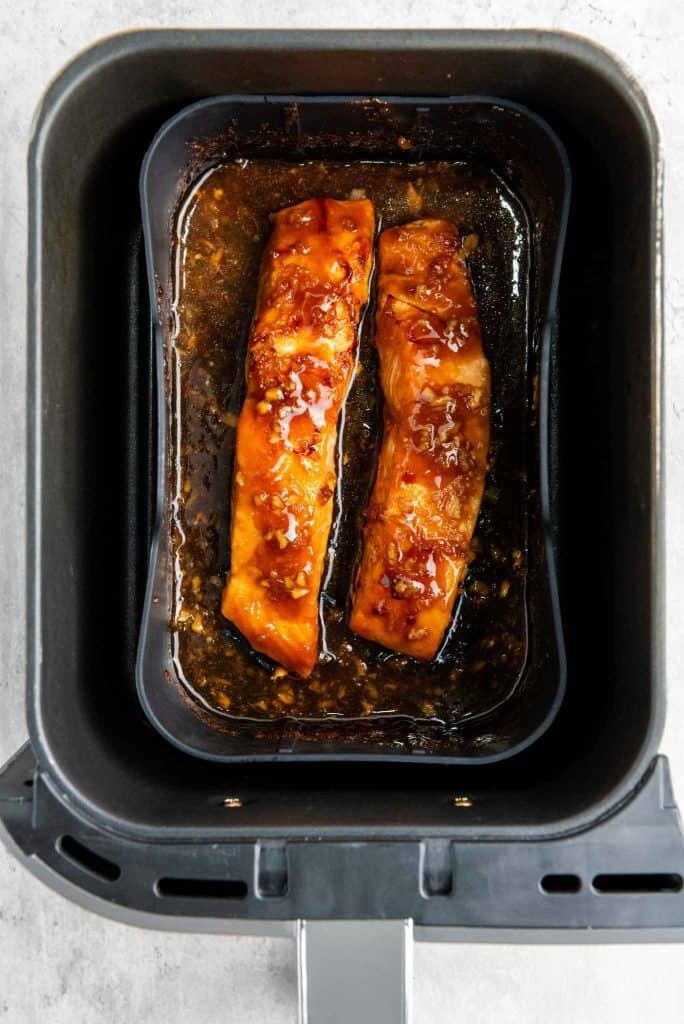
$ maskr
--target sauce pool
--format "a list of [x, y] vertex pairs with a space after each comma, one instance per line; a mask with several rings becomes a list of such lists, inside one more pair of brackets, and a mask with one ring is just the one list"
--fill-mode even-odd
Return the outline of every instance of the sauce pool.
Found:
[[[493, 171], [461, 163], [307, 162], [240, 160], [210, 169], [189, 189], [176, 219], [173, 327], [167, 350], [171, 422], [169, 459], [172, 499], [170, 514], [173, 543], [173, 653], [180, 680], [199, 704], [223, 716], [266, 720], [287, 717], [306, 719], [394, 716], [441, 720], [451, 726], [493, 710], [512, 694], [524, 670], [527, 648], [527, 540], [528, 466], [535, 453], [529, 432], [534, 355], [528, 334], [529, 232], [523, 205]], [[309, 680], [292, 676], [253, 651], [221, 615], [220, 604], [229, 558], [230, 499], [236, 424], [244, 393], [246, 341], [255, 303], [259, 260], [270, 231], [269, 214], [313, 196], [357, 197], [360, 190], [374, 202], [379, 230], [419, 217], [446, 217], [477, 241], [469, 260], [492, 377], [491, 465], [463, 593], [437, 658], [429, 664], [383, 649], [353, 634], [348, 628], [349, 600], [381, 440], [382, 418], [373, 335], [372, 301], [361, 324], [355, 377], [339, 422], [338, 467], [334, 517], [320, 602], [322, 645], [318, 664]]]

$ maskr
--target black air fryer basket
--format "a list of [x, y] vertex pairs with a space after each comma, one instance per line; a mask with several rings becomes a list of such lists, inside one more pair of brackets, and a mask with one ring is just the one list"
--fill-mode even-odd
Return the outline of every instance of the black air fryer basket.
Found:
[[[684, 922], [684, 849], [666, 761], [658, 752], [664, 716], [661, 515], [660, 163], [656, 128], [642, 92], [611, 57], [588, 43], [562, 34], [527, 32], [161, 32], [132, 33], [103, 42], [76, 59], [49, 88], [34, 127], [30, 156], [28, 567], [28, 742], [0, 775], [0, 815], [6, 839], [29, 868], [76, 901], [120, 919], [161, 927], [295, 935], [300, 939], [302, 1000], [315, 1020], [333, 962], [337, 979], [383, 958], [396, 983], [380, 1008], [352, 1001], [372, 998], [377, 985], [346, 986], [343, 1019], [397, 1020], [406, 1014], [406, 938], [541, 941], [679, 938]], [[168, 119], [196, 100], [219, 96], [291, 96], [500, 97], [544, 119], [566, 148], [573, 187], [556, 318], [544, 325], [555, 354], [548, 381], [554, 417], [548, 468], [556, 490], [548, 530], [555, 551], [567, 663], [566, 693], [545, 733], [504, 762], [444, 764], [426, 754], [395, 761], [210, 761], [178, 749], [149, 724], [136, 694], [135, 665], [155, 513], [157, 438], [153, 339], [137, 188], [141, 162], [153, 136]]]

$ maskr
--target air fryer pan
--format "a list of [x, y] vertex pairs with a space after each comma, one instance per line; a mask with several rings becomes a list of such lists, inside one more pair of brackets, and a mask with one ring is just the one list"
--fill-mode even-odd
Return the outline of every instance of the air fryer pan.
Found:
[[[661, 190], [657, 130], [640, 88], [609, 55], [582, 40], [552, 32], [257, 33], [168, 31], [122, 35], [87, 50], [51, 84], [36, 120], [29, 161], [28, 642], [27, 699], [30, 741], [0, 772], [0, 833], [26, 866], [69, 899], [122, 920], [162, 928], [295, 935], [297, 919], [312, 1004], [319, 990], [315, 951], [327, 951], [341, 989], [325, 999], [349, 1020], [348, 991], [363, 992], [339, 956], [343, 938], [356, 940], [364, 978], [392, 939], [396, 998], [405, 919], [414, 921], [416, 939], [547, 942], [676, 939], [684, 935], [684, 844], [665, 759], [657, 756], [663, 721], [661, 487]], [[154, 363], [138, 197], [138, 172], [153, 133], [187, 105], [211, 96], [309, 95], [498, 95], [537, 111], [564, 141], [574, 182], [560, 287], [557, 357], [550, 376], [555, 437], [550, 447], [550, 479], [557, 482], [554, 526], [569, 682], [559, 711], [542, 737], [506, 761], [471, 764], [320, 760], [314, 764], [220, 763], [185, 754], [151, 727], [136, 696], [135, 667], [157, 492]], [[387, 998], [372, 1019], [397, 1005]]]
[[[545, 730], [559, 707], [565, 683], [565, 665], [556, 579], [553, 534], [555, 487], [548, 474], [553, 431], [551, 376], [557, 357], [556, 304], [569, 197], [569, 169], [563, 147], [548, 125], [525, 109], [504, 100], [476, 97], [413, 99], [268, 97], [261, 99], [234, 96], [201, 101], [172, 118], [158, 133], [142, 165], [141, 190], [151, 306], [155, 313], [157, 404], [157, 513], [137, 668], [138, 691], [147, 715], [162, 733], [186, 751], [217, 760], [252, 759], [303, 760], [312, 758], [413, 759], [485, 763], [519, 752]], [[517, 260], [530, 260], [528, 293], [524, 273], [520, 303], [511, 300], [514, 280], [491, 280], [480, 304], [486, 345], [489, 336], [494, 385], [494, 406], [502, 405], [501, 426], [494, 425], [493, 444], [509, 431], [526, 432], [527, 460], [515, 468], [515, 445], [503, 449], [499, 462], [510, 461], [508, 488], [517, 487], [521, 471], [531, 492], [526, 507], [510, 513], [526, 519], [528, 572], [526, 589], [527, 655], [520, 679], [509, 697], [493, 709], [446, 729], [425, 721], [385, 716], [339, 723], [285, 720], [269, 723], [222, 718], [194, 705], [181, 685], [170, 642], [171, 597], [170, 510], [172, 499], [168, 452], [169, 420], [167, 345], [173, 270], [171, 259], [174, 215], [188, 184], [216, 164], [238, 158], [266, 157], [302, 161], [324, 159], [346, 161], [397, 160], [397, 139], [412, 140], [410, 162], [461, 161], [494, 170], [525, 207], [519, 235], [510, 233], [511, 202], [487, 214], [475, 198], [463, 207], [471, 229], [487, 235], [489, 245], [512, 253], [525, 240]], [[534, 376], [539, 378], [538, 409], [531, 408]], [[225, 527], [229, 509], [219, 505], [214, 512]], [[233, 372], [242, 376], [242, 361], [238, 355]], [[219, 462], [219, 472], [228, 473], [228, 464]], [[464, 685], [477, 688], [477, 676]], [[489, 628], [497, 630], [496, 612]]]
[[[309, 916], [318, 892], [328, 893], [319, 911], [358, 913], [361, 891], [384, 914], [406, 912], [419, 923], [462, 922], [464, 880], [496, 897], [489, 921], [500, 927], [515, 918], [503, 896], [516, 864], [515, 896], [529, 907], [525, 922], [542, 924], [552, 900], [558, 922], [640, 923], [645, 902], [677, 909], [678, 894], [622, 900], [591, 895], [588, 861], [604, 872], [618, 848], [630, 851], [629, 870], [678, 870], [676, 857], [664, 853], [645, 815], [600, 854], [593, 830], [643, 789], [660, 741], [664, 709], [660, 519], [660, 194], [657, 132], [642, 93], [614, 60], [590, 44], [560, 34], [532, 32], [262, 33], [172, 31], [122, 35], [85, 52], [50, 86], [35, 123], [29, 162], [30, 226], [27, 707], [31, 746], [7, 772], [2, 817], [32, 858], [114, 903], [141, 906], [142, 890], [162, 913], [205, 916], [209, 902], [155, 895], [152, 876], [227, 876], [234, 851], [249, 895], [242, 901], [212, 903], [214, 916]], [[569, 681], [559, 712], [543, 736], [513, 758], [489, 764], [351, 762], [222, 764], [187, 755], [161, 737], [144, 716], [135, 688], [135, 661], [145, 589], [156, 495], [153, 353], [137, 180], [150, 139], [171, 116], [206, 96], [282, 94], [286, 90], [306, 95], [495, 95], [526, 106], [544, 117], [565, 144], [574, 183], [560, 287], [556, 412], [558, 571]], [[266, 840], [277, 845], [273, 858], [294, 858], [287, 900], [262, 901], [246, 865]], [[118, 881], [98, 878], [65, 858], [54, 845], [65, 832], [124, 868]], [[547, 870], [584, 863], [581, 896], [541, 896], [542, 861]], [[410, 866], [437, 839], [425, 863], [436, 879], [423, 893], [411, 867], [395, 885], [394, 848], [403, 848]], [[659, 819], [675, 817], [661, 773], [654, 784]], [[453, 857], [455, 882], [450, 896], [439, 894], [442, 857]], [[474, 840], [493, 870], [460, 867]], [[323, 839], [335, 858], [311, 873]], [[33, 756], [38, 764], [34, 788], [25, 786]], [[587, 840], [580, 851], [563, 837], [577, 833]], [[480, 898], [470, 905], [468, 926], [477, 921]]]

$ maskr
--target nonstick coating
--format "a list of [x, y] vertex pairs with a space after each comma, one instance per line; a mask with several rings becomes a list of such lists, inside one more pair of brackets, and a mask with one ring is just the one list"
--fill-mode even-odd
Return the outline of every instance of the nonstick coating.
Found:
[[[263, 32], [175, 30], [131, 33], [101, 42], [78, 57], [50, 86], [35, 122], [29, 161], [29, 381], [27, 528], [27, 713], [31, 745], [47, 784], [81, 816], [136, 839], [184, 840], [194, 859], [198, 845], [238, 838], [349, 839], [551, 839], [607, 818], [641, 784], [659, 747], [665, 708], [662, 501], [661, 167], [656, 126], [639, 86], [605, 50], [572, 36], [534, 31]], [[573, 188], [560, 289], [560, 339], [553, 368], [554, 437], [551, 452], [558, 493], [556, 511], [558, 571], [568, 660], [568, 685], [559, 712], [543, 737], [515, 757], [496, 763], [443, 764], [413, 756], [405, 763], [351, 762], [220, 764], [184, 753], [151, 726], [136, 695], [135, 666], [157, 493], [154, 352], [138, 193], [140, 167], [151, 140], [168, 118], [204, 97], [249, 92], [258, 98], [288, 89], [302, 94], [501, 95], [542, 115], [563, 140], [570, 161]], [[385, 862], [374, 861], [376, 879], [392, 879]], [[227, 811], [223, 799], [236, 793], [244, 805]], [[468, 796], [471, 807], [454, 807], [454, 796]]]
[[[319, 757], [403, 759], [419, 756], [455, 762], [486, 762], [508, 756], [532, 742], [549, 725], [562, 699], [565, 671], [552, 536], [554, 489], [548, 472], [553, 429], [549, 422], [551, 377], [557, 336], [553, 329], [569, 192], [569, 170], [562, 146], [545, 123], [513, 104], [489, 98], [462, 97], [443, 100], [309, 99], [287, 97], [259, 100], [230, 97], [201, 102], [175, 116], [157, 135], [142, 166], [141, 188], [151, 302], [156, 310], [158, 507], [137, 667], [138, 692], [148, 717], [166, 737], [189, 752], [220, 760], [269, 758], [294, 760]], [[524, 513], [527, 533], [527, 654], [521, 676], [507, 699], [482, 705], [482, 713], [444, 723], [402, 715], [320, 723], [304, 719], [256, 722], [217, 716], [191, 699], [180, 683], [170, 644], [169, 523], [170, 484], [167, 459], [168, 389], [167, 339], [171, 298], [171, 241], [175, 210], [188, 185], [208, 168], [238, 157], [332, 161], [397, 160], [397, 138], [412, 140], [410, 162], [467, 161], [466, 166], [488, 168], [522, 204], [527, 230], [516, 231], [490, 208], [491, 232], [503, 254], [525, 239], [522, 257], [528, 268], [529, 296], [507, 308], [506, 282], [486, 280], [486, 267], [475, 262], [474, 277], [491, 301], [483, 313], [485, 336], [506, 344], [501, 325], [504, 315], [512, 319], [511, 337], [521, 333], [527, 338], [522, 351], [511, 349], [508, 372], [494, 355], [495, 395], [514, 423], [514, 392], [522, 403], [517, 430], [528, 430], [528, 464], [523, 466], [529, 496]], [[488, 213], [476, 200], [462, 205], [474, 228]], [[537, 409], [525, 407], [537, 378]], [[505, 445], [511, 427], [506, 424], [499, 435]]]

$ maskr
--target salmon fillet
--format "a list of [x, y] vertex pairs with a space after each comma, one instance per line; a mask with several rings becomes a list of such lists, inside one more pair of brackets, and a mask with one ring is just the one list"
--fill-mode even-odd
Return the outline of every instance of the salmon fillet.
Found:
[[490, 370], [483, 352], [478, 312], [468, 273], [464, 248], [456, 227], [449, 220], [425, 219], [387, 230], [380, 235], [376, 343], [380, 361], [380, 380], [385, 402], [383, 443], [364, 533], [362, 558], [355, 585], [350, 625], [355, 632], [390, 649], [428, 660], [435, 657], [452, 616], [456, 597], [467, 570], [470, 544], [480, 509], [486, 475], [489, 440]]
[[234, 624], [254, 648], [303, 678], [311, 674], [318, 657], [319, 593], [333, 511], [336, 471], [337, 419], [353, 376], [360, 318], [368, 297], [374, 234], [374, 212], [371, 202], [312, 199], [275, 214], [270, 239], [262, 259], [255, 316], [250, 331], [247, 362], [247, 394], [238, 420], [232, 506], [230, 573], [222, 600], [222, 614]]

